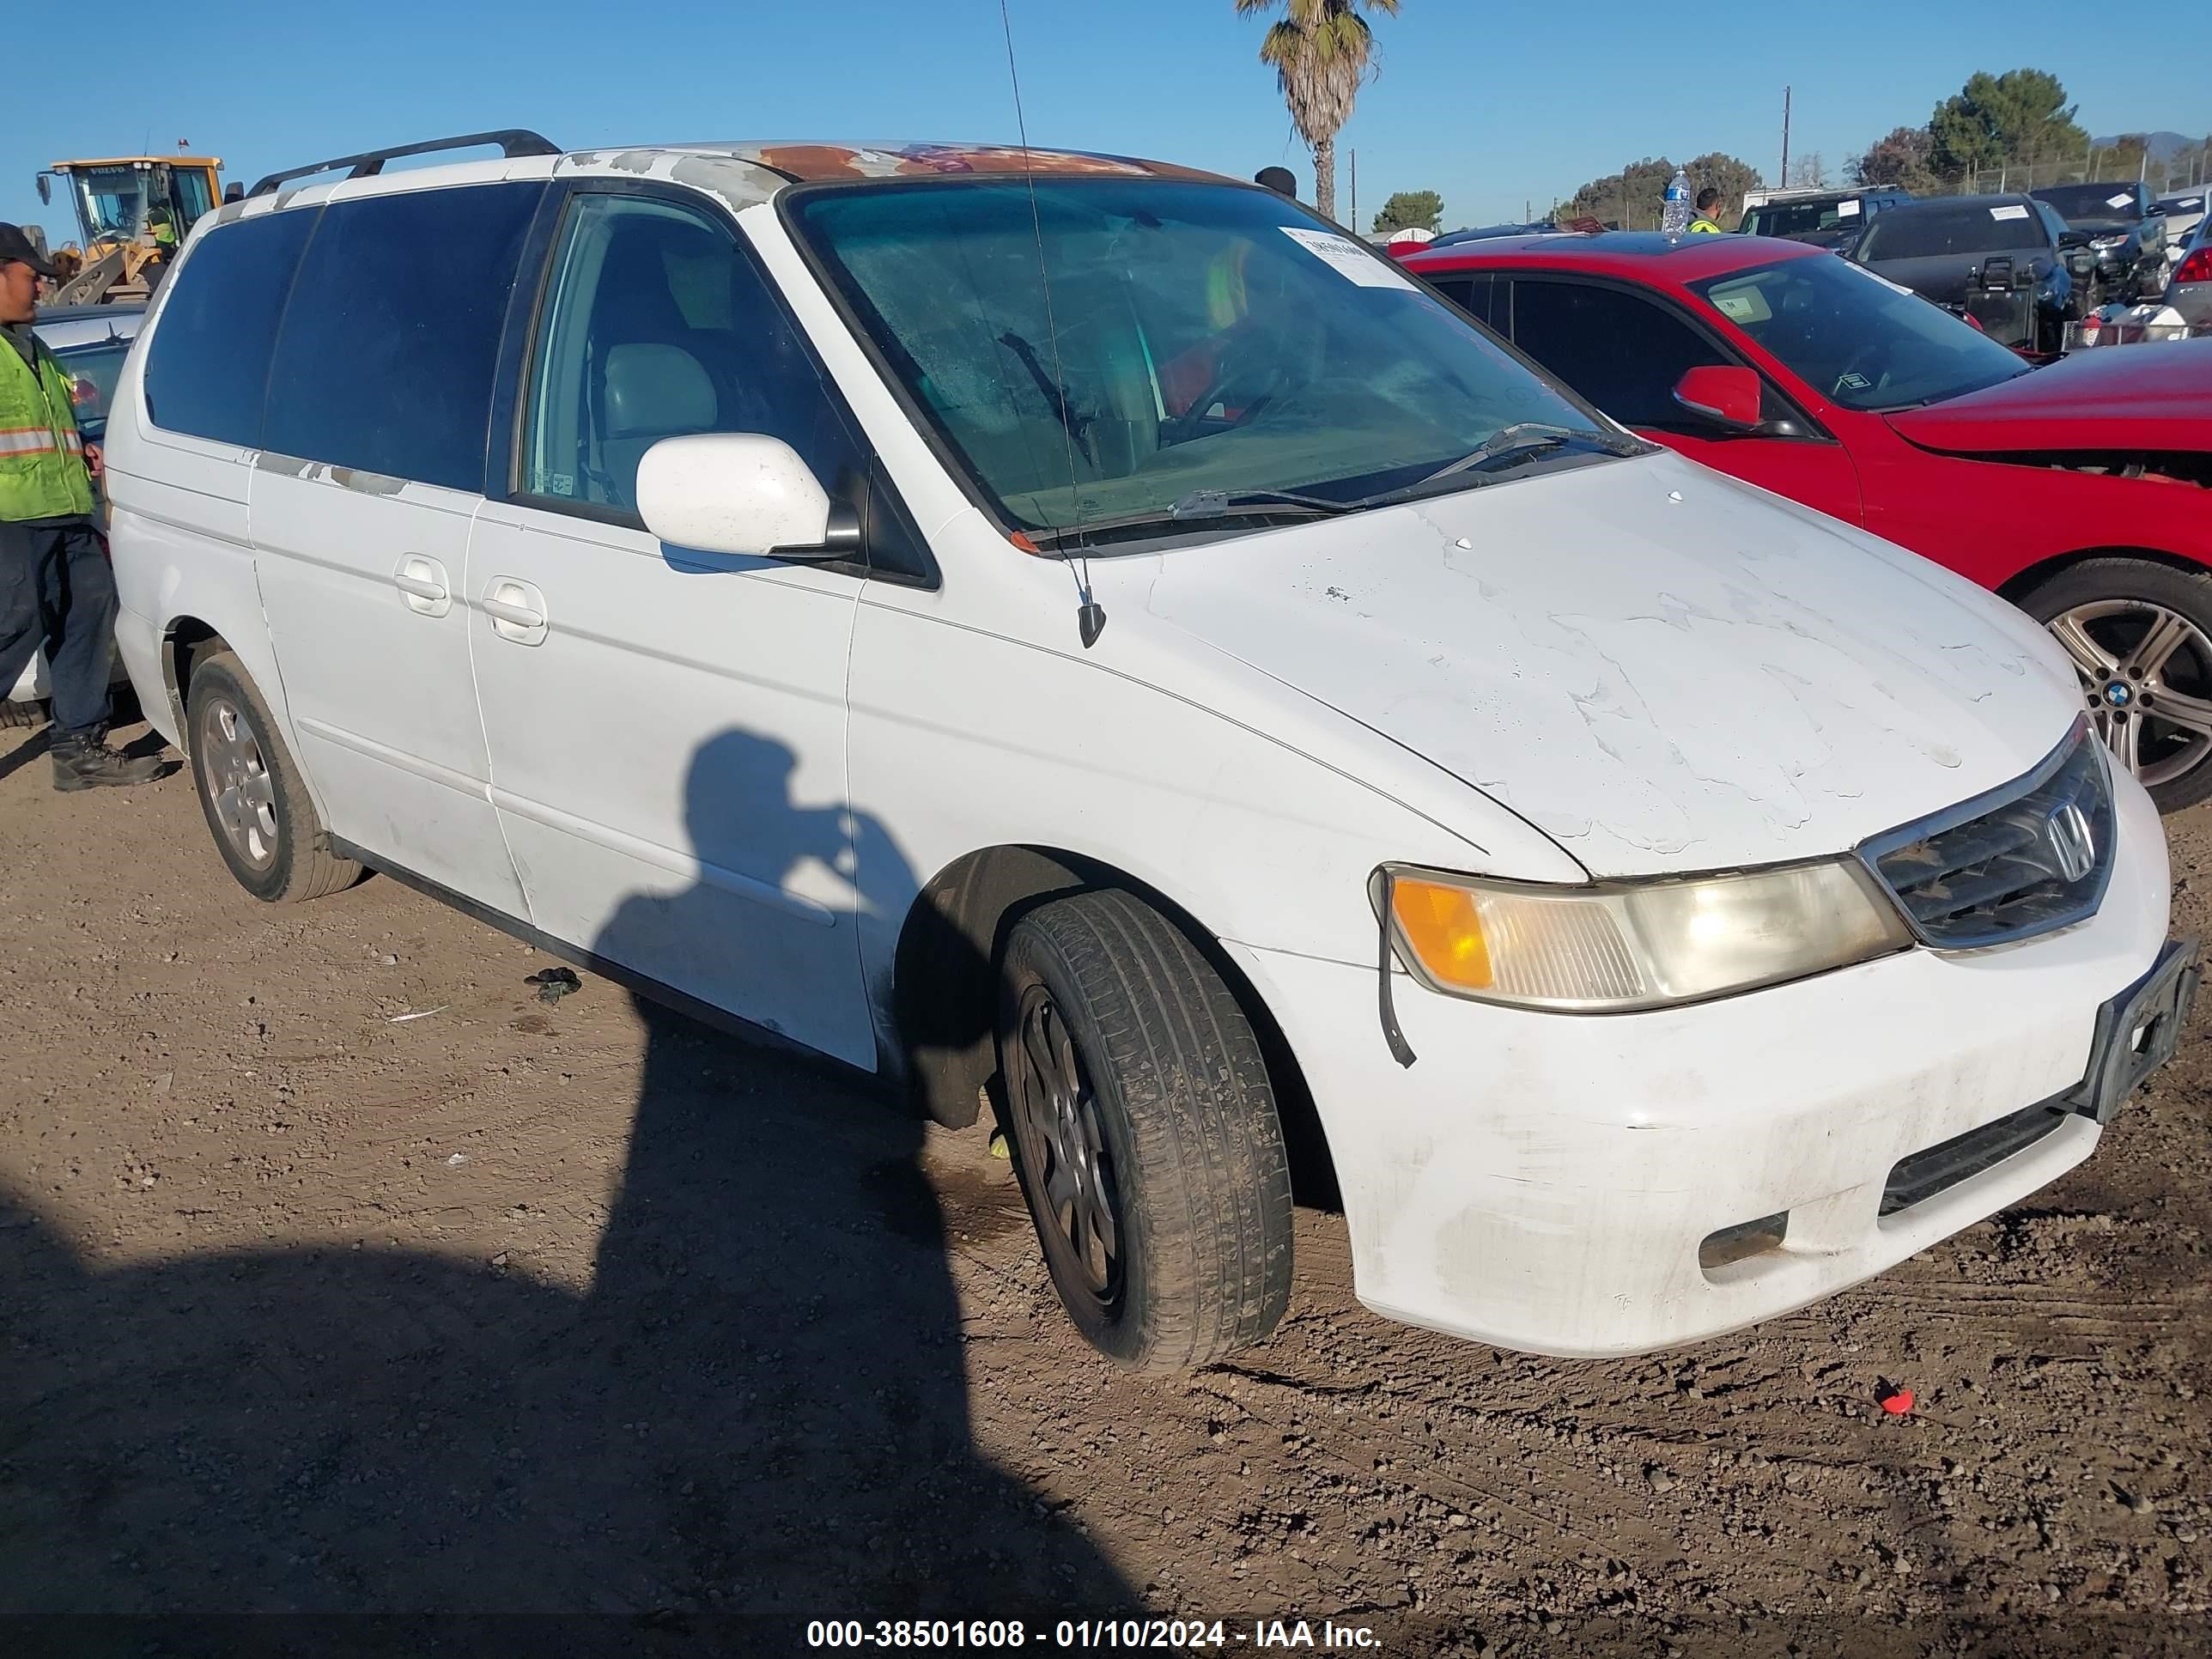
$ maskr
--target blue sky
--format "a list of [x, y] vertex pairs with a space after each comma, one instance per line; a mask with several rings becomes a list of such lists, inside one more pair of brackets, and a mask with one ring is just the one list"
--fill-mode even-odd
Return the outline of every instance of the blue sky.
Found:
[[[618, 142], [757, 137], [1012, 138], [1015, 127], [996, 0], [826, 0], [816, 4], [675, 1], [637, 9], [575, 0], [307, 6], [252, 0], [185, 9], [114, 0], [82, 32], [112, 44], [98, 64], [52, 66], [17, 88], [0, 143], [0, 218], [37, 221], [62, 234], [65, 220], [37, 203], [32, 175], [56, 156], [173, 149], [179, 138], [226, 159], [228, 180], [378, 144], [509, 125], [533, 126], [567, 148]], [[1395, 189], [1438, 189], [1451, 225], [1508, 219], [1642, 155], [1731, 151], [1771, 174], [1778, 164], [1783, 85], [1795, 86], [1792, 155], [1820, 151], [1832, 167], [1899, 123], [1918, 123], [1972, 71], [2033, 64], [2059, 74], [2091, 129], [2212, 129], [2212, 81], [2203, 56], [2121, 44], [2058, 0], [2012, 0], [1999, 11], [1869, 0], [1847, 10], [1778, 5], [1715, 13], [1607, 0], [1528, 9], [1446, 0], [1404, 0], [1401, 15], [1376, 21], [1382, 64], [1340, 142], [1357, 149], [1362, 222]], [[1256, 51], [1264, 25], [1236, 16], [1231, 0], [1010, 0], [1031, 141], [1159, 156], [1243, 175], [1278, 161], [1294, 167], [1310, 200], [1310, 169]], [[33, 29], [37, 53], [54, 57], [75, 29]]]

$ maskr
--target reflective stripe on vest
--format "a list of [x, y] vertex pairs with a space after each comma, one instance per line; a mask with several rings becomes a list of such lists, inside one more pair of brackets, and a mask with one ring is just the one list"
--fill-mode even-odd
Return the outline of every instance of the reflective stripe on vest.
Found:
[[[0, 455], [27, 455], [56, 452], [55, 434], [50, 428], [38, 427], [0, 429]], [[64, 434], [60, 448], [69, 453], [81, 453], [82, 440], [77, 431], [72, 430]]]
[[42, 343], [35, 347], [35, 362], [27, 362], [11, 343], [0, 343], [0, 522], [64, 517], [91, 513], [94, 501], [75, 416], [72, 381]]

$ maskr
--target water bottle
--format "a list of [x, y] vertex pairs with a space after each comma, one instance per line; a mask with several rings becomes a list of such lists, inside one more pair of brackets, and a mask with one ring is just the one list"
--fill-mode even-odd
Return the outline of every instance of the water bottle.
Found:
[[1661, 228], [1666, 234], [1675, 235], [1685, 234], [1689, 224], [1692, 212], [1689, 182], [1685, 171], [1678, 167], [1665, 190]]

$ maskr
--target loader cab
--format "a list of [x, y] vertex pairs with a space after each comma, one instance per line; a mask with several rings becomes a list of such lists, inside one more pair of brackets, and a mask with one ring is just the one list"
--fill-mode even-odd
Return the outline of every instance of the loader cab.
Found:
[[220, 159], [140, 156], [54, 162], [37, 180], [42, 202], [52, 202], [55, 179], [68, 192], [83, 246], [89, 251], [96, 246], [172, 240], [156, 234], [165, 227], [179, 244], [196, 221], [216, 205]]

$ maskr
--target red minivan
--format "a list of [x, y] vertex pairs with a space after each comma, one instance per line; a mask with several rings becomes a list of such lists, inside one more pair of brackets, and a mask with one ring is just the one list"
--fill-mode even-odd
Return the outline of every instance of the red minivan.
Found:
[[1743, 236], [1610, 233], [1518, 237], [1418, 253], [1401, 264], [1619, 421], [1705, 464], [1866, 528], [2004, 594], [2049, 625], [2081, 672], [2086, 706], [2112, 749], [2168, 811], [2212, 795], [2212, 339], [2092, 349], [2038, 370], [1942, 308], [1829, 252], [1797, 243]]

